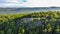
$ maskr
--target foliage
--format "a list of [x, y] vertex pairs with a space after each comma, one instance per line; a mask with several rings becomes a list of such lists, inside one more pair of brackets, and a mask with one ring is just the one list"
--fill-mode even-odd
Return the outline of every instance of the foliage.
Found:
[[[60, 34], [60, 13], [55, 11], [51, 12], [53, 11], [49, 11], [45, 12], [40, 12], [28, 14], [18, 14], [4, 15], [0, 15], [0, 34]], [[31, 18], [31, 21], [30, 19], [28, 20], [22, 18], [24, 18]], [[22, 22], [21, 23], [21, 21], [22, 21]]]

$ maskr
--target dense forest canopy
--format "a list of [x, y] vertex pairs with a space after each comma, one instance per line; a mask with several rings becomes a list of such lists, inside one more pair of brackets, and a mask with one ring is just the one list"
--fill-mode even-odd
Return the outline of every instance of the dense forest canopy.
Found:
[[38, 12], [27, 14], [18, 14], [4, 15], [0, 14], [0, 34], [60, 34], [60, 12], [54, 11], [49, 11], [45, 12]]

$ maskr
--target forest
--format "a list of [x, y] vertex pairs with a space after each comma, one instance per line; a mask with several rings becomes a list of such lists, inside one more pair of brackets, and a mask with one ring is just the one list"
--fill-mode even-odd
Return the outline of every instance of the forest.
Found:
[[60, 34], [60, 12], [58, 11], [51, 11], [43, 12], [39, 11], [41, 12], [36, 12], [28, 14], [13, 14], [9, 15], [9, 14], [4, 15], [0, 14], [0, 34]]

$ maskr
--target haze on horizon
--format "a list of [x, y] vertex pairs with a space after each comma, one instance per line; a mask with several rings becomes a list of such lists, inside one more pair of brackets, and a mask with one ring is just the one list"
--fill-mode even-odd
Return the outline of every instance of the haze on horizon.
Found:
[[49, 7], [53, 6], [60, 7], [60, 0], [0, 0], [0, 7]]

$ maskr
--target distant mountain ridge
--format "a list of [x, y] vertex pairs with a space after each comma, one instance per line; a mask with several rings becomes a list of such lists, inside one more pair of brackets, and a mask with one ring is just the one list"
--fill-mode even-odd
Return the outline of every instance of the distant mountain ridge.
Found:
[[34, 12], [45, 11], [51, 10], [52, 11], [60, 11], [60, 7], [27, 7], [19, 8], [21, 7], [17, 8], [16, 7], [12, 8], [4, 8], [0, 7], [0, 13], [23, 13]]
[[15, 8], [7, 8], [9, 7], [5, 8], [0, 7], [0, 11], [3, 10], [1, 11], [5, 10], [3, 11], [8, 10], [13, 11], [20, 10], [24, 9], [22, 10], [27, 9], [33, 10], [40, 9], [53, 9], [60, 8], [60, 7], [31, 7], [33, 8], [29, 7], [24, 7], [22, 8], [18, 7], [20, 8], [13, 7]]

